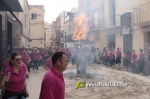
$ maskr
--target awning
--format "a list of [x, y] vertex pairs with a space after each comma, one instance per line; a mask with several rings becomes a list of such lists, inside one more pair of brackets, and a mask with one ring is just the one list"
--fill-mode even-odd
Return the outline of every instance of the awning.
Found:
[[23, 12], [23, 10], [21, 6], [19, 1], [17, 0], [0, 0], [0, 11], [5, 11], [18, 12]]

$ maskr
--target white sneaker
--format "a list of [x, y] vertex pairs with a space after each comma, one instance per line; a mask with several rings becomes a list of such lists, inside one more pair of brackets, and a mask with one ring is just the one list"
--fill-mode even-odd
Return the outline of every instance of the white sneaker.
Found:
[[150, 78], [150, 74], [149, 76], [146, 77]]

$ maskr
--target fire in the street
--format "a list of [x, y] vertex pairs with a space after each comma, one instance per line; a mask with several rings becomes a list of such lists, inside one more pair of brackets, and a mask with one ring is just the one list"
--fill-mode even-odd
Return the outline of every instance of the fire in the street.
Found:
[[85, 40], [87, 35], [88, 30], [89, 32], [89, 27], [88, 23], [89, 17], [88, 19], [84, 13], [80, 13], [75, 19], [76, 29], [72, 37], [73, 40]]

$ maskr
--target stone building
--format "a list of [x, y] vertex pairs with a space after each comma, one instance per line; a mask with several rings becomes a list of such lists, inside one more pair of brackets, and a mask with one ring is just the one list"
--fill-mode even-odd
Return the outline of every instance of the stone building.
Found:
[[44, 39], [45, 33], [45, 29], [44, 20], [44, 16], [45, 12], [44, 7], [43, 5], [30, 5], [30, 45], [28, 46], [32, 47], [45, 48], [45, 37]]

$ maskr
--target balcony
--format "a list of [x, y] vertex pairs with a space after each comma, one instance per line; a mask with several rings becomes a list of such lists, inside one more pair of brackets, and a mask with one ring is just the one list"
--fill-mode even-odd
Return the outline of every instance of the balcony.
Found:
[[20, 4], [20, 1], [18, 0], [0, 0], [0, 11], [6, 11], [19, 12], [23, 12], [23, 10]]
[[139, 6], [135, 7], [133, 13], [134, 11], [133, 15], [134, 14], [133, 18], [134, 24], [142, 26], [150, 25], [150, 2], [148, 2]]

